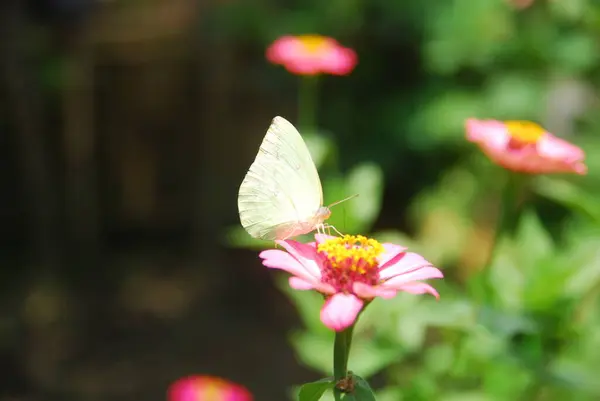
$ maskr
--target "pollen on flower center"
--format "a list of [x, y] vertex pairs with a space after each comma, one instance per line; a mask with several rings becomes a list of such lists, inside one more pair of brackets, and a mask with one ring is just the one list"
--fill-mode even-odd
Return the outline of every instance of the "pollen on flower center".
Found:
[[526, 121], [505, 121], [506, 128], [512, 138], [517, 141], [524, 144], [535, 144], [543, 135], [545, 131], [541, 126], [532, 122]]
[[298, 39], [303, 45], [307, 52], [312, 53], [317, 53], [326, 47], [327, 43], [328, 43], [325, 37], [318, 35], [303, 35], [298, 37]]
[[383, 246], [376, 240], [367, 238], [363, 236], [346, 235], [342, 237], [330, 239], [318, 245], [317, 252], [324, 257], [325, 261], [322, 273], [322, 280], [343, 291], [351, 291], [353, 282], [362, 282], [371, 285], [377, 284], [379, 279], [379, 264], [378, 257], [384, 250]]

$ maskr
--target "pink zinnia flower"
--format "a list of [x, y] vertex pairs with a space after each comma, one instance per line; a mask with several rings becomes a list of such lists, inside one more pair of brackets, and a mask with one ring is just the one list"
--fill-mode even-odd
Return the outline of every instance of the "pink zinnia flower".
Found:
[[468, 140], [477, 143], [485, 154], [494, 162], [506, 168], [514, 171], [534, 174], [557, 173], [570, 172], [584, 175], [588, 169], [583, 161], [585, 155], [582, 149], [570, 143], [551, 134], [535, 123], [524, 121], [513, 121], [479, 120], [471, 118], [466, 121], [466, 136]]
[[292, 240], [275, 241], [286, 250], [264, 250], [260, 255], [266, 267], [284, 270], [292, 274], [288, 281], [291, 287], [298, 290], [315, 290], [325, 295], [326, 300], [320, 314], [321, 320], [327, 327], [340, 332], [353, 324], [365, 303], [377, 297], [388, 299], [394, 297], [399, 290], [415, 294], [429, 293], [436, 297], [440, 297], [432, 286], [418, 281], [443, 277], [443, 273], [418, 254], [405, 252], [406, 248], [389, 243], [381, 243], [363, 236], [346, 235], [340, 238], [317, 234], [315, 236], [316, 242], [305, 244]]
[[247, 389], [240, 385], [215, 376], [195, 375], [182, 378], [173, 383], [169, 388], [168, 393], [168, 401], [253, 401], [252, 395]]
[[314, 75], [323, 73], [337, 75], [347, 75], [352, 71], [357, 63], [357, 58], [356, 53], [352, 49], [341, 46], [337, 41], [332, 38], [316, 35], [303, 35], [301, 36], [284, 36], [279, 38], [267, 49], [266, 56], [269, 61], [275, 64], [281, 64], [291, 73], [299, 75]]

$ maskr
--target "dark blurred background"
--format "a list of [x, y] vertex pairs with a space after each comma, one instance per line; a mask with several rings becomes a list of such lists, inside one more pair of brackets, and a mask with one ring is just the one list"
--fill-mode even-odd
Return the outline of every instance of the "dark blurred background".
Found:
[[[401, 230], [412, 234], [427, 231], [427, 218], [416, 220], [406, 214], [414, 196], [436, 184], [448, 169], [473, 155], [471, 144], [464, 143], [463, 121], [466, 117], [532, 119], [572, 140], [576, 131], [598, 132], [595, 86], [600, 75], [599, 56], [600, 13], [592, 1], [554, 2], [538, 0], [524, 9], [504, 0], [367, 1], [363, 0], [302, 1], [184, 0], [4, 0], [0, 6], [0, 222], [0, 400], [162, 400], [169, 383], [183, 375], [206, 372], [246, 384], [259, 400], [284, 400], [290, 386], [318, 377], [297, 363], [287, 333], [301, 324], [291, 300], [276, 288], [274, 275], [261, 266], [255, 251], [233, 246], [225, 240], [227, 228], [238, 224], [236, 201], [238, 187], [271, 120], [277, 114], [295, 121], [297, 79], [264, 59], [265, 48], [281, 34], [319, 33], [329, 35], [357, 51], [360, 63], [349, 77], [324, 77], [319, 98], [318, 121], [339, 149], [339, 170], [342, 174], [358, 162], [375, 162], [384, 173], [382, 199], [370, 230]], [[550, 222], [561, 222], [566, 211], [545, 207]], [[456, 282], [467, 273], [458, 271]]]

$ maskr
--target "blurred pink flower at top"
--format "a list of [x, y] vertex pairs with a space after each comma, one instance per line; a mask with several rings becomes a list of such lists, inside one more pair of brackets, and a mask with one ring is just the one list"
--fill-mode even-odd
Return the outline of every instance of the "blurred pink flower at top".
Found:
[[570, 143], [551, 134], [535, 123], [524, 121], [512, 121], [480, 120], [472, 118], [466, 121], [466, 136], [469, 141], [477, 143], [485, 154], [494, 162], [508, 169], [519, 172], [534, 174], [559, 173], [567, 173], [586, 174], [587, 168], [584, 162], [585, 155], [582, 149]]
[[194, 375], [179, 379], [170, 386], [168, 392], [168, 401], [253, 401], [252, 395], [247, 389], [240, 385], [215, 376]]
[[275, 64], [281, 64], [291, 73], [299, 75], [316, 75], [322, 73], [336, 75], [347, 75], [352, 71], [357, 63], [357, 58], [356, 53], [352, 49], [341, 46], [337, 41], [332, 38], [316, 35], [302, 35], [300, 36], [284, 36], [279, 38], [267, 49], [266, 56], [269, 61]]
[[416, 294], [430, 293], [437, 298], [438, 294], [435, 289], [421, 280], [444, 277], [442, 272], [418, 254], [406, 252], [406, 248], [389, 243], [381, 243], [363, 236], [346, 235], [340, 238], [317, 234], [315, 236], [316, 242], [305, 244], [293, 240], [275, 241], [286, 250], [271, 249], [261, 252], [260, 256], [267, 267], [284, 270], [293, 275], [288, 279], [291, 287], [298, 290], [315, 290], [325, 295], [326, 300], [320, 315], [321, 321], [332, 330], [341, 331], [352, 326], [365, 303], [377, 297], [388, 299], [393, 297], [400, 291]]

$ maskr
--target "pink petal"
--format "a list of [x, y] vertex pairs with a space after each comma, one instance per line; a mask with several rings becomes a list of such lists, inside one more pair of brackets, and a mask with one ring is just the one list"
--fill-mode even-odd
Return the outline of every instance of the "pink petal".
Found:
[[320, 282], [312, 282], [306, 281], [298, 277], [293, 276], [288, 279], [290, 287], [297, 290], [315, 290], [322, 293], [330, 295], [336, 292], [335, 288], [329, 284]]
[[408, 248], [402, 246], [390, 243], [383, 243], [382, 245], [384, 248], [384, 253], [378, 258], [380, 267], [382, 269], [386, 268], [386, 264], [395, 257], [402, 252], [403, 252]]
[[353, 290], [355, 294], [359, 297], [363, 299], [371, 299], [376, 297], [380, 297], [386, 299], [390, 299], [394, 297], [398, 292], [394, 289], [386, 288], [379, 286], [374, 287], [364, 283], [357, 282], [353, 284]]
[[300, 47], [302, 46], [300, 42], [296, 37], [292, 36], [284, 36], [279, 38], [267, 49], [266, 56], [269, 61], [276, 64], [282, 64], [287, 62], [294, 57]]
[[322, 66], [323, 70], [331, 74], [338, 75], [347, 75], [352, 71], [357, 63], [357, 57], [354, 50], [337, 45], [332, 51], [325, 55], [322, 61]]
[[336, 237], [324, 234], [315, 234], [315, 239], [317, 244], [320, 244], [328, 240], [338, 238]]
[[178, 380], [170, 386], [167, 392], [167, 397], [168, 401], [177, 401], [216, 400], [239, 401], [252, 401], [254, 396], [244, 387], [238, 384], [216, 376], [198, 375], [192, 375]]
[[543, 158], [549, 159], [556, 162], [558, 170], [567, 171], [573, 171], [579, 174], [584, 174], [587, 172], [587, 168], [583, 162], [585, 155], [582, 149], [568, 142], [549, 133], [548, 133], [540, 139], [536, 145], [540, 156]]
[[320, 279], [321, 277], [321, 270], [318, 255], [315, 248], [309, 245], [292, 240], [288, 240], [284, 241], [276, 241], [276, 243], [283, 247], [290, 254], [300, 262], [311, 275]]
[[363, 301], [351, 294], [337, 293], [329, 298], [325, 303], [321, 310], [320, 317], [325, 326], [336, 331], [341, 331], [351, 326], [355, 321], [363, 305]]
[[380, 278], [385, 280], [398, 275], [402, 274], [427, 266], [433, 265], [420, 255], [410, 252], [405, 252], [399, 254], [388, 262], [380, 271]]
[[437, 278], [442, 278], [443, 274], [440, 270], [434, 267], [423, 267], [407, 273], [400, 274], [391, 278], [380, 285], [385, 287], [400, 290], [400, 287], [408, 283], [423, 280]]
[[314, 289], [314, 283], [306, 281], [300, 278], [294, 276], [290, 276], [288, 280], [290, 287], [297, 290], [310, 290]]
[[466, 121], [466, 136], [469, 141], [476, 142], [485, 145], [486, 148], [495, 149], [504, 149], [510, 138], [510, 136], [507, 131], [505, 124], [496, 120], [479, 120], [471, 118]]
[[398, 288], [398, 290], [414, 294], [421, 294], [428, 293], [434, 295], [439, 300], [439, 295], [437, 291], [433, 287], [428, 284], [424, 283], [410, 283], [402, 286]]
[[280, 250], [271, 249], [263, 251], [258, 256], [263, 259], [263, 265], [267, 267], [283, 270], [308, 282], [314, 283], [314, 285], [320, 282], [320, 271], [318, 276], [313, 275], [303, 264], [287, 252]]

